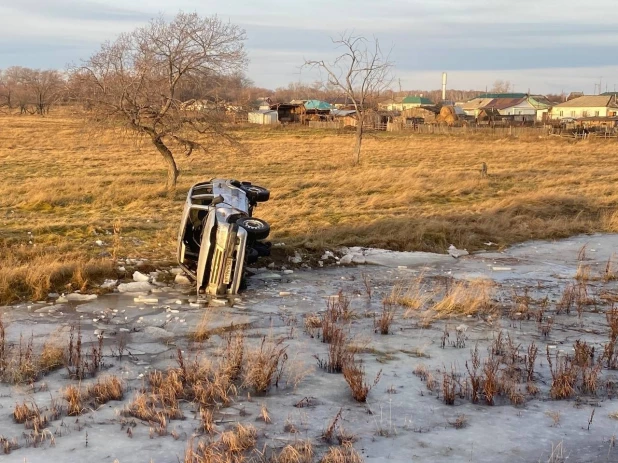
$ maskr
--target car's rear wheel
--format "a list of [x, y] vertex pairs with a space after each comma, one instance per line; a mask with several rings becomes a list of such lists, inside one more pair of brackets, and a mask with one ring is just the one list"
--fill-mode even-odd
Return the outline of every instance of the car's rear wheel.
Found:
[[266, 222], [260, 219], [256, 218], [249, 217], [245, 217], [237, 220], [236, 224], [246, 230], [248, 234], [250, 239], [261, 240], [267, 238], [270, 232], [270, 225]]
[[252, 202], [265, 202], [269, 200], [270, 196], [270, 192], [268, 189], [255, 185], [248, 185], [243, 188], [248, 198]]

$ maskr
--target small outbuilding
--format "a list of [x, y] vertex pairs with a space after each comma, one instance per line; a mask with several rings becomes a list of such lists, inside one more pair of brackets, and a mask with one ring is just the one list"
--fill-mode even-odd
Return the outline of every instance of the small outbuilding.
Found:
[[259, 109], [261, 110], [253, 111], [248, 113], [248, 122], [255, 124], [267, 125], [278, 124], [278, 112], [275, 110]]

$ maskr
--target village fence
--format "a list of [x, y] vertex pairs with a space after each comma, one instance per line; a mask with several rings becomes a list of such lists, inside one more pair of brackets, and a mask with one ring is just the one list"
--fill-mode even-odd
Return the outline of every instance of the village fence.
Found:
[[387, 131], [402, 131], [421, 134], [469, 135], [482, 135], [496, 137], [500, 138], [510, 136], [525, 138], [529, 137], [531, 138], [546, 137], [550, 135], [551, 129], [543, 127], [494, 126], [482, 125], [472, 125], [454, 126], [435, 124], [418, 124], [414, 125], [408, 124], [395, 123], [388, 123]]

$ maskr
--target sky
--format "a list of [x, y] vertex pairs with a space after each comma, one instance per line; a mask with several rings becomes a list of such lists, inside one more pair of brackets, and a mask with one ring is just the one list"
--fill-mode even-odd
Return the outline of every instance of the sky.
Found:
[[119, 33], [130, 31], [161, 14], [172, 18], [179, 10], [209, 16], [215, 14], [244, 28], [247, 36], [246, 47], [250, 61], [247, 74], [257, 86], [274, 89], [292, 82], [312, 83], [318, 76], [301, 67], [306, 59], [332, 59], [337, 54], [330, 39], [346, 31], [378, 39], [383, 49], [391, 51], [395, 78], [394, 89], [440, 89], [442, 71], [448, 72], [448, 88], [485, 90], [497, 80], [509, 80], [515, 87], [515, 91], [538, 93], [557, 93], [574, 91], [597, 92], [600, 84], [602, 91], [618, 89], [618, 10], [614, 0], [587, 2], [571, 0], [308, 0], [100, 0], [0, 0], [0, 69], [15, 65], [37, 68], [64, 69], [69, 64], [88, 58], [106, 40], [114, 40]]

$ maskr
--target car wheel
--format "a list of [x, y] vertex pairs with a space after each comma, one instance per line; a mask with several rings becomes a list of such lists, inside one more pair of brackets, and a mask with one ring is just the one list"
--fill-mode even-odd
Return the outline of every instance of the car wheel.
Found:
[[269, 200], [270, 196], [270, 192], [268, 189], [255, 185], [248, 185], [250, 186], [245, 186], [244, 190], [248, 198], [252, 202], [265, 202]]
[[250, 239], [259, 240], [264, 239], [269, 236], [270, 230], [270, 225], [266, 222], [257, 218], [245, 217], [237, 220], [236, 224], [246, 230], [248, 234]]

